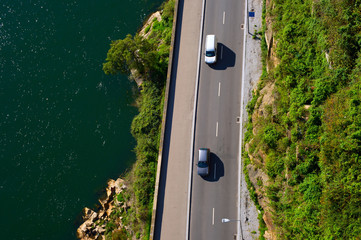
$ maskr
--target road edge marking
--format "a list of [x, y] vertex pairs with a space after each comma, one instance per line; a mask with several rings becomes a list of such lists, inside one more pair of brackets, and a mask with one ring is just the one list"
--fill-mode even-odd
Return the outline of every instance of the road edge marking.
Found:
[[239, 171], [238, 178], [238, 197], [237, 201], [238, 209], [237, 208], [238, 214], [238, 219], [240, 219], [239, 223], [237, 227], [237, 239], [240, 240], [243, 235], [241, 226], [242, 222], [241, 215], [241, 195], [242, 177], [243, 173], [242, 164], [242, 154], [243, 132], [243, 116], [244, 86], [245, 75], [246, 55], [246, 42], [248, 30], [247, 18], [248, 8], [248, 0], [245, 0], [245, 11], [244, 24], [245, 28], [243, 29], [244, 33], [243, 44], [243, 55], [242, 74], [241, 85], [242, 85], [241, 89], [240, 122], [240, 126], [239, 147], [239, 154], [238, 173]]
[[195, 130], [196, 115], [198, 96], [198, 91], [199, 81], [200, 71], [201, 53], [201, 49], [203, 33], [204, 20], [205, 4], [205, 0], [202, 0], [202, 5], [201, 20], [200, 31], [199, 48], [198, 53], [197, 74], [195, 88], [194, 102], [193, 111], [193, 117], [192, 132], [191, 143], [190, 150], [191, 148], [190, 157], [189, 173], [188, 186], [188, 192], [187, 213], [186, 234], [186, 240], [189, 240], [190, 219], [191, 199], [192, 181], [193, 159], [194, 146]]

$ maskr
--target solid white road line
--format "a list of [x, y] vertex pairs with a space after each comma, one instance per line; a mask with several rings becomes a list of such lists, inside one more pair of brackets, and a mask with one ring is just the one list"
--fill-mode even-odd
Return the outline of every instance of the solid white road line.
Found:
[[216, 124], [216, 137], [218, 137], [218, 121]]
[[[244, 87], [246, 63], [245, 61], [246, 57], [246, 39], [248, 32], [248, 22], [247, 24], [248, 18], [247, 19], [248, 9], [248, 0], [245, 0], [245, 11], [244, 24], [244, 28], [243, 35], [244, 33], [243, 44], [243, 54], [242, 59], [243, 57], [242, 63], [243, 61], [242, 67], [241, 90], [240, 123], [239, 149], [238, 172], [238, 186], [237, 213], [238, 219], [242, 219], [241, 216], [241, 194], [242, 176], [243, 172], [242, 165], [242, 151], [243, 129], [243, 111], [244, 91]], [[243, 221], [239, 221], [237, 225], [237, 240], [239, 240], [243, 239], [243, 231], [241, 226], [242, 222]]]
[[225, 10], [223, 13], [223, 24], [225, 24]]
[[192, 133], [190, 151], [189, 173], [188, 186], [188, 194], [187, 209], [187, 213], [186, 234], [186, 240], [190, 239], [189, 238], [190, 222], [190, 213], [192, 182], [193, 162], [193, 158], [195, 135], [195, 128], [196, 110], [196, 106], [198, 98], [199, 77], [200, 71], [201, 49], [202, 37], [204, 20], [205, 6], [205, 0], [203, 0], [202, 3], [202, 13], [201, 17], [200, 34], [199, 44], [198, 51], [197, 75], [196, 79], [195, 94], [193, 109], [192, 126]]
[[218, 94], [218, 98], [220, 96], [221, 82], [219, 82]]

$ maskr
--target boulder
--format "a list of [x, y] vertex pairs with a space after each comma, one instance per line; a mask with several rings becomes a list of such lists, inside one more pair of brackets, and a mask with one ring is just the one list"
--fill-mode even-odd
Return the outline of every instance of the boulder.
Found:
[[94, 211], [86, 207], [83, 209], [84, 215], [83, 219], [86, 220], [94, 221], [98, 216], [98, 214]]

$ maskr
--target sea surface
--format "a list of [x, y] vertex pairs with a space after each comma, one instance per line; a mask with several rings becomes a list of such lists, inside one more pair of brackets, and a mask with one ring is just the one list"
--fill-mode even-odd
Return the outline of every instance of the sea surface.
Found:
[[135, 160], [134, 148], [135, 142], [130, 133], [130, 123], [138, 111], [133, 105], [136, 86], [124, 76], [107, 76], [102, 71], [102, 64], [105, 60], [111, 41], [125, 37], [127, 33], [134, 34], [148, 15], [159, 7], [163, 0], [0, 0], [0, 229], [1, 239], [13, 240], [22, 239], [61, 240], [76, 239], [76, 229], [80, 223], [81, 212], [84, 207], [93, 207], [109, 178], [116, 178], [132, 165]]

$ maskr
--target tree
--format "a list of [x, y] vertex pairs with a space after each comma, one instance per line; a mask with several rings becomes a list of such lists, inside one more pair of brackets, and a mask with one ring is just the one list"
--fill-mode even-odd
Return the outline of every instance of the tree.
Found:
[[129, 74], [130, 70], [131, 69], [139, 65], [138, 60], [135, 55], [137, 48], [135, 42], [129, 33], [125, 38], [121, 40], [113, 41], [109, 50], [107, 54], [106, 63], [103, 64], [103, 71], [107, 74], [115, 74], [119, 72], [126, 74]]

